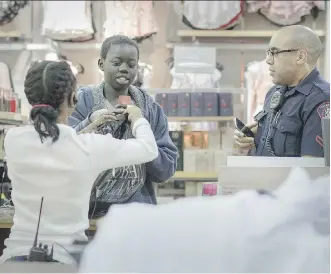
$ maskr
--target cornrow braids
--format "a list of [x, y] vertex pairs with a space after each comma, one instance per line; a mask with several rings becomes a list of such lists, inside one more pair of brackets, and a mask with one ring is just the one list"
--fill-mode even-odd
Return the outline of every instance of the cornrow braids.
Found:
[[137, 43], [133, 40], [126, 36], [122, 35], [116, 35], [109, 37], [103, 41], [101, 49], [100, 56], [102, 59], [106, 59], [107, 54], [112, 44], [113, 45], [123, 45], [125, 44], [134, 46], [136, 48], [138, 55], [138, 60], [139, 58], [139, 48]]
[[65, 62], [43, 61], [39, 62], [35, 62], [29, 70], [26, 76], [24, 84], [24, 91], [28, 101], [33, 107], [30, 113], [30, 118], [32, 121], [36, 130], [39, 134], [42, 143], [46, 137], [51, 137], [53, 142], [57, 141], [59, 137], [59, 129], [56, 123], [59, 113], [59, 108], [66, 98], [69, 99], [76, 86], [76, 79], [71, 70], [70, 66]]

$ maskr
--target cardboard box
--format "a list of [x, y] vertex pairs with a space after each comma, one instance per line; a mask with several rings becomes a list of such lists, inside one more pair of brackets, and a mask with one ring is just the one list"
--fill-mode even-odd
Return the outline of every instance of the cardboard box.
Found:
[[168, 116], [178, 116], [178, 94], [176, 93], [168, 93]]
[[191, 94], [189, 93], [178, 93], [178, 116], [181, 117], [187, 117], [191, 116]]
[[203, 93], [203, 105], [204, 103], [203, 110], [203, 116], [210, 116], [215, 117], [213, 116], [218, 116], [219, 112], [219, 105], [218, 100], [219, 102], [218, 94], [215, 92], [207, 92]]

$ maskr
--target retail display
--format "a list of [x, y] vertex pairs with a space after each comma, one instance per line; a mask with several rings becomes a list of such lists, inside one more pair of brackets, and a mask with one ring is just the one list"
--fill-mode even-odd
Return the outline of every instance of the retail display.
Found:
[[144, 62], [139, 62], [138, 64], [139, 70], [138, 68], [138, 73], [136, 77], [136, 78], [132, 84], [132, 85], [145, 89], [149, 88], [149, 82], [151, 78], [152, 74], [152, 70], [153, 68], [150, 64], [142, 63]]
[[232, 93], [202, 92], [181, 93], [180, 89], [173, 92], [165, 93], [157, 93], [155, 97], [156, 102], [162, 107], [164, 111], [167, 116], [178, 116], [182, 117], [197, 116], [233, 116], [233, 108]]
[[183, 1], [183, 23], [190, 27], [194, 29], [228, 29], [233, 27], [238, 24], [242, 16], [244, 7], [244, 1]]
[[20, 99], [17, 94], [12, 91], [11, 89], [7, 89], [3, 88], [0, 87], [0, 111], [3, 112], [20, 113], [21, 111], [21, 103]]
[[222, 130], [202, 131], [170, 131], [170, 136], [178, 150], [179, 156], [177, 164], [177, 171], [196, 172], [217, 172], [218, 166], [226, 164], [226, 157], [232, 155], [242, 155], [241, 151], [234, 147], [233, 140], [233, 128], [223, 128]]
[[44, 13], [44, 20], [42, 28], [42, 34], [54, 40], [63, 41], [68, 41], [81, 42], [93, 39], [94, 31], [92, 23], [91, 6], [91, 1], [43, 1]]
[[[223, 67], [220, 63], [216, 63], [214, 72], [213, 74], [203, 73], [186, 73], [176, 72], [176, 70], [173, 66], [173, 58], [169, 58], [166, 62], [167, 62], [170, 69], [170, 73], [173, 79], [171, 86], [172, 89], [187, 88], [215, 88], [219, 87], [219, 82], [222, 76]], [[192, 63], [188, 64], [194, 71], [194, 68], [199, 68], [204, 64], [198, 63]]]
[[69, 64], [72, 71], [75, 76], [76, 76], [79, 74], [83, 74], [84, 72], [84, 68], [81, 64], [70, 62], [72, 61], [67, 60], [67, 57], [62, 55], [58, 55], [58, 54], [52, 52], [47, 54], [46, 53], [45, 60], [54, 61], [65, 61]]
[[0, 87], [2, 87], [4, 89], [8, 89], [13, 90], [14, 88], [13, 84], [12, 79], [11, 71], [9, 67], [6, 63], [2, 62], [0, 62]]
[[258, 112], [262, 110], [266, 94], [270, 89], [273, 85], [272, 78], [269, 73], [269, 69], [268, 65], [265, 60], [259, 61], [250, 62], [247, 66], [245, 73], [245, 87], [247, 91], [247, 112], [248, 122], [252, 122], [254, 117]]
[[322, 1], [246, 1], [248, 5], [247, 12], [258, 12], [264, 16], [270, 21], [278, 25], [283, 26], [298, 24], [304, 20], [304, 16], [311, 15], [311, 10], [315, 7], [321, 10], [325, 10], [325, 1], [321, 0]]
[[104, 1], [105, 6], [106, 18], [107, 18], [103, 25], [104, 29], [104, 37], [109, 37], [116, 34], [120, 34], [128, 36], [135, 39], [140, 42], [154, 34], [158, 32], [158, 26], [155, 17], [153, 7], [153, 1]]

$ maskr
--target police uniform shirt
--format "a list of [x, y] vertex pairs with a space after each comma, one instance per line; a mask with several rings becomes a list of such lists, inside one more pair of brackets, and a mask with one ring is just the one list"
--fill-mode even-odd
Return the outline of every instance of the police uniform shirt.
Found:
[[[330, 99], [330, 84], [322, 78], [316, 67], [307, 77], [296, 86], [292, 88], [281, 86], [275, 86], [267, 93], [263, 110], [254, 117], [258, 124], [258, 130], [255, 139], [256, 150], [254, 155], [259, 156], [294, 157], [307, 156], [324, 157], [322, 134], [321, 119], [324, 117], [329, 117]], [[270, 103], [273, 96], [277, 90], [283, 93], [283, 102], [278, 110], [273, 115], [270, 107]]]

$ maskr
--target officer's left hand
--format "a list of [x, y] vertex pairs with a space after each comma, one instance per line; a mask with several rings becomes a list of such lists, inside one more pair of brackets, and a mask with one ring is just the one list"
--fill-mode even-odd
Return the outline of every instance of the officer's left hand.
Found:
[[[249, 149], [254, 146], [254, 138], [245, 136], [242, 132], [236, 129], [234, 133], [234, 140], [238, 147], [239, 147], [243, 149]], [[251, 129], [254, 134], [256, 134], [257, 130], [257, 122], [245, 126], [250, 129]]]

